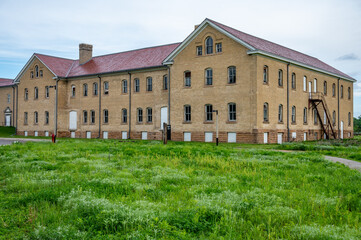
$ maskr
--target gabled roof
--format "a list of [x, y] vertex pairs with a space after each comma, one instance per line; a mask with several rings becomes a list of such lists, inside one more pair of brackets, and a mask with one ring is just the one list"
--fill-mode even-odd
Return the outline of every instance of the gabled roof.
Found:
[[210, 26], [214, 28], [237, 42], [249, 49], [248, 54], [259, 54], [271, 57], [303, 67], [313, 70], [321, 72], [350, 81], [356, 81], [355, 79], [323, 62], [318, 59], [302, 53], [280, 45], [245, 33], [222, 24], [217, 22], [210, 19], [205, 19], [182, 43], [178, 48], [173, 51], [165, 60], [165, 64], [171, 62], [176, 55], [186, 47], [205, 27]]
[[14, 85], [13, 80], [14, 79], [0, 78], [0, 87], [9, 87], [13, 85]]

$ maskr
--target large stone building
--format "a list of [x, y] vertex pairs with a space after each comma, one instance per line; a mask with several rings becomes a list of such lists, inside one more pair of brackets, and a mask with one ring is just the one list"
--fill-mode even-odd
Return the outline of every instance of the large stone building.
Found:
[[[251, 142], [266, 143], [311, 140], [325, 138], [340, 138], [353, 137], [353, 78], [315, 58], [239, 31], [206, 18], [183, 42], [94, 57], [92, 55], [92, 45], [79, 44], [79, 61], [38, 54], [34, 54], [14, 80], [15, 87], [5, 88], [12, 94], [16, 93], [16, 105], [11, 98], [7, 106], [10, 110], [13, 121], [19, 135], [38, 136], [49, 135], [54, 132], [61, 137], [91, 138], [160, 139], [164, 121], [170, 125], [170, 139], [180, 141], [215, 141], [217, 124], [220, 142]], [[2, 99], [7, 94], [0, 88]]]

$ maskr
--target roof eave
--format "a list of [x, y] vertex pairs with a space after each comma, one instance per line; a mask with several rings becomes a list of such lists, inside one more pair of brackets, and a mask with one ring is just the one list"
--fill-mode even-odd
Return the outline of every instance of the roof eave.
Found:
[[323, 73], [331, 76], [343, 79], [349, 81], [353, 82], [357, 82], [357, 80], [352, 78], [350, 78], [340, 75], [334, 73], [318, 68], [312, 66], [293, 60], [270, 53], [264, 51], [258, 50], [254, 50], [252, 51], [248, 51], [247, 54], [251, 55], [253, 54], [257, 54], [269, 57], [286, 62], [291, 63], [294, 65], [296, 65], [305, 68], [315, 71]]

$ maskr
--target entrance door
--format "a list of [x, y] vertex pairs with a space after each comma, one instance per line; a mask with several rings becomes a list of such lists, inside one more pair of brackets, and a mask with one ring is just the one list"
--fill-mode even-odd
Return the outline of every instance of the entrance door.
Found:
[[267, 144], [268, 142], [268, 132], [265, 132], [264, 135], [264, 144]]
[[343, 125], [343, 121], [341, 121], [340, 132], [340, 138], [343, 139], [343, 129], [344, 129]]
[[305, 131], [304, 136], [304, 141], [307, 141], [307, 133]]
[[11, 126], [11, 115], [7, 114], [5, 117], [5, 126]]
[[282, 144], [283, 133], [278, 133], [277, 138], [277, 142], [278, 144]]
[[163, 123], [167, 123], [168, 121], [167, 122], [168, 116], [167, 111], [167, 107], [162, 107], [161, 110], [161, 129], [163, 129]]

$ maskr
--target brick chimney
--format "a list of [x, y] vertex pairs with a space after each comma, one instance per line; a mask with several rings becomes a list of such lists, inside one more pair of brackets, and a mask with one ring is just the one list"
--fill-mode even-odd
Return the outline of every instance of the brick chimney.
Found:
[[89, 44], [82, 43], [80, 44], [79, 45], [79, 64], [83, 64], [87, 62], [92, 59], [92, 52], [93, 46]]

